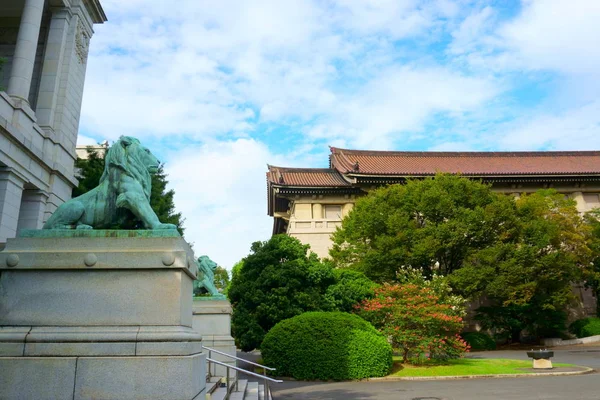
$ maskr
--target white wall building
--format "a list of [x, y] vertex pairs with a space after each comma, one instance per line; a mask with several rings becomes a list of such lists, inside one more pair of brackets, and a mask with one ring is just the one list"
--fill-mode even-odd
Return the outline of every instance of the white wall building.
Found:
[[0, 0], [0, 57], [6, 61], [0, 74], [0, 249], [8, 238], [15, 237], [19, 229], [36, 229], [42, 227], [43, 223], [59, 205], [70, 198], [72, 189], [77, 182], [74, 176], [74, 162], [89, 43], [93, 33], [93, 24], [106, 22], [106, 17], [98, 0]]

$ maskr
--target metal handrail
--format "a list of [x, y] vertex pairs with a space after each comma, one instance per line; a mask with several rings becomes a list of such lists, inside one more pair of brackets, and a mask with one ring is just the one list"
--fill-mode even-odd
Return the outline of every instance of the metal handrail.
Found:
[[205, 349], [215, 353], [223, 355], [236, 360], [242, 361], [248, 364], [249, 364], [263, 368], [267, 370], [274, 371], [277, 369], [275, 368], [269, 367], [261, 364], [255, 363], [251, 361], [241, 358], [232, 355], [218, 350], [203, 346], [201, 346]]
[[284, 380], [279, 380], [269, 377], [268, 376], [259, 374], [234, 366], [228, 364], [220, 361], [208, 358], [207, 359], [208, 361], [213, 362], [222, 366], [233, 369], [237, 371], [242, 372], [249, 375], [254, 376], [258, 378], [263, 378], [272, 382], [278, 383], [282, 383], [283, 381]]
[[[227, 388], [225, 399], [229, 399], [230, 395], [230, 378], [229, 369], [235, 370], [251, 376], [264, 379], [265, 383], [265, 391], [267, 398], [272, 398], [270, 392], [268, 382], [269, 381], [282, 384], [283, 380], [278, 380], [270, 377], [245, 370], [236, 366], [233, 366], [223, 362], [209, 358], [207, 356], [207, 361], [223, 366], [227, 368], [226, 382]], [[236, 377], [236, 387], [238, 380]], [[246, 360], [240, 359], [244, 362]]]

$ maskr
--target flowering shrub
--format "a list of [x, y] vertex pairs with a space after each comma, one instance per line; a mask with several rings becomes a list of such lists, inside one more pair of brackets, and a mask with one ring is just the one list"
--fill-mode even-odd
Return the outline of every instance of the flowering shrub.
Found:
[[366, 299], [357, 306], [359, 315], [371, 323], [391, 341], [393, 347], [402, 352], [404, 362], [408, 361], [409, 357], [416, 363], [431, 359], [438, 360], [452, 358], [458, 358], [465, 352], [469, 350], [469, 346], [459, 335], [463, 327], [464, 307], [444, 302], [434, 289], [409, 283], [401, 285], [394, 285], [386, 284], [375, 290], [375, 297], [371, 299]]

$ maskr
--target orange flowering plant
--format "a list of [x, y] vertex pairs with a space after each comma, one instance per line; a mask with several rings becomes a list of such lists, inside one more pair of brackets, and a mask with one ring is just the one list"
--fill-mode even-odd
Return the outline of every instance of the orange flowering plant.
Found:
[[375, 290], [375, 296], [371, 299], [363, 300], [357, 307], [358, 314], [378, 328], [390, 341], [393, 347], [402, 353], [404, 362], [420, 363], [426, 360], [441, 360], [461, 357], [470, 347], [459, 335], [463, 327], [464, 308], [445, 301], [444, 297], [437, 294], [433, 288], [412, 283], [403, 284], [385, 284]]

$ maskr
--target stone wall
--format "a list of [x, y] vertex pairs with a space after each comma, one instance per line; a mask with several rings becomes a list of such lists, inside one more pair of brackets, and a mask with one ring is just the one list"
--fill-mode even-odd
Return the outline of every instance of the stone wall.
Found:
[[[0, 80], [4, 91], [0, 91], [0, 244], [16, 235], [20, 228], [39, 228], [58, 206], [70, 198], [72, 189], [77, 183], [74, 174], [75, 153], [89, 43], [93, 33], [92, 24], [105, 22], [106, 18], [97, 0], [32, 0], [26, 3], [13, 0], [0, 2], [0, 29], [0, 57], [7, 58]], [[34, 48], [26, 46], [36, 37], [38, 45]], [[20, 67], [13, 69], [13, 63], [20, 63]], [[22, 18], [28, 18], [26, 23], [21, 26]]]

